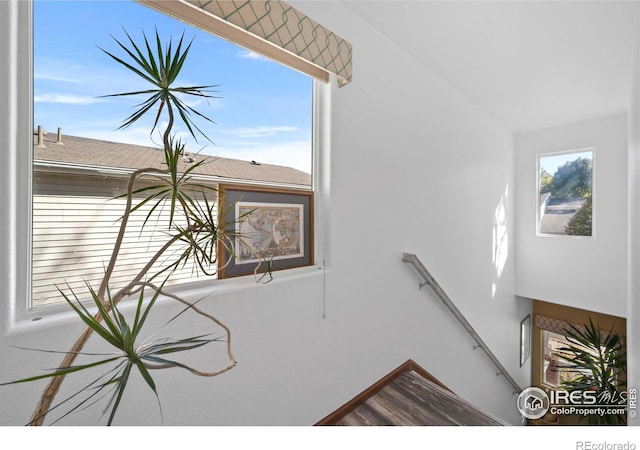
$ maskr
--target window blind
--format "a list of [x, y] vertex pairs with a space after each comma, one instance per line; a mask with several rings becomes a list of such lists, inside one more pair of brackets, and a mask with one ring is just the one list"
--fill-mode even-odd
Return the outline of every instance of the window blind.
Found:
[[139, 2], [192, 25], [213, 33], [223, 38], [280, 62], [327, 83], [330, 72], [336, 74], [339, 86], [344, 86], [352, 80], [352, 45], [348, 42], [284, 2], [275, 0], [227, 0], [223, 1], [201, 0], [138, 0]]

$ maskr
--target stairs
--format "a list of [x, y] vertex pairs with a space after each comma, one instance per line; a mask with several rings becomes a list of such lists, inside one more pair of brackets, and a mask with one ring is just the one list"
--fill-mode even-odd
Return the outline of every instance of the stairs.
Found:
[[456, 395], [412, 360], [409, 360], [316, 424], [320, 426], [332, 425], [337, 426], [424, 426], [428, 425], [451, 426], [459, 425], [470, 426], [476, 425], [495, 426], [508, 424], [484, 412]]

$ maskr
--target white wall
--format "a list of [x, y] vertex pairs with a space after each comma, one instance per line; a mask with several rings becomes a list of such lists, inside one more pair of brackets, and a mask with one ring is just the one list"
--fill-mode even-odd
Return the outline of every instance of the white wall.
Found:
[[[572, 125], [518, 134], [516, 138], [516, 214], [518, 218], [516, 226], [516, 293], [521, 296], [624, 317], [627, 315], [627, 157], [627, 115], [623, 114]], [[594, 238], [552, 237], [536, 236], [537, 168], [537, 155], [583, 148], [595, 147], [594, 160], [593, 224]]]
[[[497, 377], [493, 366], [428, 289], [418, 290], [419, 278], [401, 258], [404, 251], [417, 254], [522, 387], [529, 386], [529, 364], [519, 368], [519, 322], [530, 310], [530, 303], [514, 298], [514, 235], [513, 136], [431, 72], [337, 3], [304, 1], [291, 3], [354, 44], [354, 83], [342, 88], [331, 86], [330, 186], [325, 186], [324, 233], [316, 237], [325, 243], [326, 273], [318, 268], [294, 274], [279, 274], [269, 285], [255, 285], [251, 279], [227, 282], [200, 304], [231, 326], [237, 367], [216, 379], [199, 378], [180, 371], [164, 371], [157, 376], [165, 424], [214, 425], [309, 425], [320, 419], [411, 357], [462, 397], [514, 424], [520, 423], [512, 388], [503, 377]], [[27, 375], [56, 363], [58, 359], [11, 348], [17, 345], [66, 349], [81, 329], [76, 323], [43, 319], [25, 330], [7, 332], [9, 305], [1, 305], [3, 333], [0, 343], [0, 381]], [[0, 404], [14, 406], [0, 409], [0, 424], [24, 424], [40, 393], [38, 386], [0, 387]], [[154, 397], [141, 385], [132, 389], [116, 423], [159, 424]], [[8, 290], [10, 271], [0, 273], [0, 298], [15, 301], [15, 294]], [[10, 5], [0, 1], [0, 29], [6, 31]], [[73, 417], [70, 423], [93, 424], [95, 417], [85, 413]], [[1, 181], [15, 173], [10, 165], [0, 167]], [[11, 106], [0, 113], [2, 123], [15, 112]], [[156, 311], [166, 317], [173, 309], [162, 303]], [[12, 236], [3, 234], [2, 246], [12, 247]], [[3, 60], [10, 44], [0, 39]], [[183, 329], [200, 329], [193, 322]]]
[[[634, 55], [631, 78], [631, 89], [629, 115], [628, 187], [629, 197], [629, 263], [628, 272], [629, 290], [628, 294], [627, 337], [627, 354], [628, 365], [627, 369], [628, 387], [638, 389], [640, 377], [640, 337], [637, 332], [640, 327], [640, 279], [637, 275], [640, 268], [640, 211], [640, 40], [640, 31], [636, 28]], [[628, 415], [629, 424], [640, 426], [640, 418], [635, 411], [635, 417], [631, 411]], [[636, 13], [636, 24], [640, 24], [640, 8]]]

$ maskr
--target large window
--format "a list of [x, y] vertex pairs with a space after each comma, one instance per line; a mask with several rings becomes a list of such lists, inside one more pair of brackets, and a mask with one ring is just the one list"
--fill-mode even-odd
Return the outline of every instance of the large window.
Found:
[[[124, 200], [116, 197], [125, 192], [128, 173], [151, 164], [161, 164], [160, 135], [151, 134], [153, 119], [118, 130], [137, 102], [128, 97], [103, 97], [107, 95], [144, 89], [138, 80], [120, 67], [100, 49], [122, 55], [122, 50], [111, 36], [126, 42], [128, 32], [134, 40], [142, 38], [142, 30], [154, 39], [156, 28], [163, 40], [184, 36], [193, 42], [182, 76], [188, 85], [216, 85], [216, 98], [189, 105], [211, 117], [215, 123], [202, 122], [200, 126], [213, 143], [204, 139], [194, 140], [184, 127], [173, 129], [186, 145], [183, 156], [188, 163], [205, 158], [209, 161], [197, 174], [198, 183], [217, 188], [219, 183], [276, 187], [298, 190], [312, 190], [313, 79], [304, 74], [134, 2], [102, 2], [34, 1], [34, 22], [33, 125], [34, 131], [32, 273], [32, 307], [39, 307], [63, 303], [57, 286], [80, 287], [100, 280], [116, 233]], [[158, 227], [139, 233], [147, 211], [140, 210], [139, 220], [125, 240], [122, 260], [114, 280], [127, 277], [145, 263], [147, 255], [160, 245], [165, 218], [160, 207], [152, 219]], [[194, 281], [192, 267], [185, 267], [171, 278], [175, 284]]]

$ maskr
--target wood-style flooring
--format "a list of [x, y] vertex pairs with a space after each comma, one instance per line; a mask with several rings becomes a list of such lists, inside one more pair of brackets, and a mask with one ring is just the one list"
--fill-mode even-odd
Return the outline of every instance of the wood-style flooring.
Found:
[[409, 361], [372, 387], [321, 421], [316, 425], [369, 426], [414, 426], [435, 425], [446, 426], [459, 425], [476, 426], [481, 425], [490, 426], [507, 425], [504, 422], [480, 410], [453, 393], [413, 362]]

